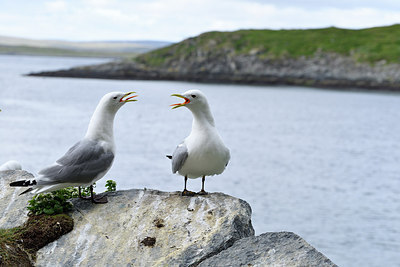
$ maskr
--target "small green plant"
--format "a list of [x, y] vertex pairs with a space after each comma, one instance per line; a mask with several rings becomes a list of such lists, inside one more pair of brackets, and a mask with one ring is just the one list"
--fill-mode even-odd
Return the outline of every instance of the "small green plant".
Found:
[[[72, 209], [72, 204], [67, 200], [79, 197], [79, 193], [78, 188], [73, 187], [69, 187], [48, 193], [40, 194], [35, 195], [32, 199], [28, 201], [28, 209], [30, 215], [36, 215], [45, 214], [50, 215], [59, 214], [67, 212]], [[116, 182], [112, 180], [108, 180], [106, 183], [106, 192], [115, 191], [116, 189]], [[90, 187], [82, 188], [81, 193], [82, 196], [90, 196]], [[95, 187], [95, 183], [93, 186]]]
[[[81, 196], [86, 197], [91, 195], [90, 188], [91, 187], [81, 187]], [[96, 183], [95, 183], [92, 185], [94, 189], [95, 187], [96, 189]], [[76, 197], [78, 197], [77, 195]], [[95, 192], [94, 193], [95, 195]]]
[[66, 200], [79, 196], [78, 195], [78, 189], [70, 187], [48, 193], [35, 195], [32, 199], [28, 201], [29, 205], [27, 207], [31, 215], [36, 215], [45, 214], [50, 215], [63, 213], [68, 211], [72, 208], [72, 204]]
[[105, 185], [106, 189], [106, 192], [109, 192], [116, 191], [116, 182], [112, 180], [107, 180]]

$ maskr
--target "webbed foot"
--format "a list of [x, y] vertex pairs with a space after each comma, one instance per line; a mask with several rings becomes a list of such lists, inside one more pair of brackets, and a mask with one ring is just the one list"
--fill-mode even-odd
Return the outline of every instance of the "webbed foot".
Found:
[[197, 193], [199, 195], [208, 195], [208, 191], [207, 193], [206, 191], [202, 189], [202, 190]]
[[103, 204], [108, 203], [108, 200], [107, 196], [102, 196], [100, 197], [95, 197], [92, 199], [92, 203], [97, 204]]
[[186, 189], [184, 189], [181, 194], [183, 196], [195, 196], [196, 193], [192, 191], [190, 191]]

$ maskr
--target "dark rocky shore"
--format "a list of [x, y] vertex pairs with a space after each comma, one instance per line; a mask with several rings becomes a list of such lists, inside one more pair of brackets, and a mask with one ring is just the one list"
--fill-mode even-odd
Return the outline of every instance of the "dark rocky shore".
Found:
[[135, 60], [111, 62], [104, 64], [71, 68], [66, 70], [48, 71], [27, 74], [31, 76], [89, 78], [132, 80], [170, 80], [209, 83], [251, 84], [266, 85], [289, 85], [344, 89], [359, 89], [393, 91], [400, 91], [400, 64], [388, 64], [384, 61], [373, 63], [365, 63], [359, 62], [349, 57], [331, 53], [317, 53], [311, 57], [271, 59], [259, 57], [256, 50], [252, 50], [248, 55], [237, 55], [230, 51], [223, 51], [211, 54], [200, 49], [196, 53], [189, 56], [167, 60], [155, 67], [139, 57]]

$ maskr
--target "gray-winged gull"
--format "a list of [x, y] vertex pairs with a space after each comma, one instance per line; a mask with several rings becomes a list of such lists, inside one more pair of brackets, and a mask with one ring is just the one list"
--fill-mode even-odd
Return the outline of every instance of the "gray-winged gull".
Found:
[[178, 145], [172, 156], [166, 156], [172, 159], [172, 172], [175, 173], [177, 172], [184, 177], [184, 189], [181, 195], [191, 196], [196, 193], [186, 190], [187, 178], [197, 178], [202, 177], [202, 188], [199, 194], [207, 194], [204, 188], [205, 177], [222, 173], [229, 162], [230, 156], [229, 150], [224, 144], [216, 129], [214, 120], [210, 110], [209, 105], [205, 96], [200, 90], [189, 90], [181, 95], [179, 94], [173, 94], [172, 96], [183, 98], [185, 102], [171, 105], [173, 109], [184, 106], [188, 108], [193, 113], [193, 118], [192, 129], [190, 135], [184, 139], [182, 143]]
[[31, 192], [35, 194], [54, 191], [63, 188], [73, 186], [78, 186], [80, 191], [80, 186], [90, 186], [92, 203], [107, 203], [107, 197], [99, 199], [94, 198], [93, 191], [93, 183], [103, 177], [110, 168], [113, 162], [115, 153], [115, 146], [113, 134], [113, 124], [116, 113], [125, 103], [135, 101], [136, 95], [130, 95], [136, 92], [123, 93], [121, 92], [112, 92], [103, 96], [96, 108], [91, 118], [85, 137], [69, 149], [64, 156], [59, 159], [52, 165], [41, 170], [38, 177], [33, 180], [24, 180], [11, 183], [10, 186], [30, 186], [32, 187], [22, 193]]

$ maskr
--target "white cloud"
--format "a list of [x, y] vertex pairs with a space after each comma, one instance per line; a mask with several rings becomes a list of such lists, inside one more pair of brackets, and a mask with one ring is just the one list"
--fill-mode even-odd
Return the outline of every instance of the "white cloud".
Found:
[[57, 12], [65, 10], [67, 6], [66, 2], [62, 1], [53, 1], [49, 2], [46, 2], [45, 5], [46, 9], [49, 11]]
[[38, 0], [34, 5], [29, 2], [23, 8], [12, 3], [23, 1], [7, 2], [0, 11], [0, 35], [8, 35], [34, 38], [82, 40], [98, 40], [113, 39], [134, 40], [145, 39], [179, 41], [190, 36], [194, 36], [206, 31], [228, 31], [252, 28], [262, 29], [299, 28], [315, 28], [333, 26], [347, 28], [358, 28], [387, 25], [400, 23], [400, 1], [382, 0], [383, 6], [378, 6], [377, 1], [367, 0], [363, 1], [357, 0], [318, 1], [314, 0], [302, 1], [291, 0], [283, 1], [239, 0], [191, 0], [138, 0], [134, 1], [112, 0], [72, 0], [67, 2], [60, 0], [54, 1]]

